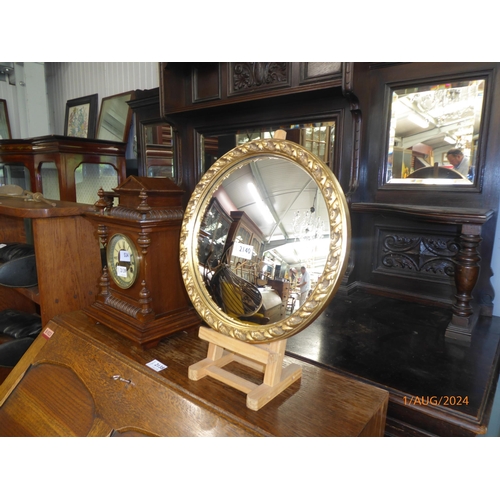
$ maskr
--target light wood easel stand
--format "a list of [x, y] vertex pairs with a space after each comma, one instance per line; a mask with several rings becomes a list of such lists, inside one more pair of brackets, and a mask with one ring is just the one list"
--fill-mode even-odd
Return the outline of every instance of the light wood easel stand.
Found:
[[[199, 337], [209, 342], [207, 357], [189, 367], [188, 377], [192, 380], [199, 380], [205, 376], [209, 376], [247, 394], [246, 405], [249, 409], [258, 410], [279, 394], [295, 381], [300, 379], [302, 372], [301, 366], [292, 364], [283, 368], [283, 362], [286, 345], [286, 339], [263, 344], [250, 344], [219, 333], [209, 328], [201, 326], [199, 332]], [[222, 368], [232, 362], [236, 362], [260, 372], [264, 374], [263, 383], [258, 385], [228, 371]]]

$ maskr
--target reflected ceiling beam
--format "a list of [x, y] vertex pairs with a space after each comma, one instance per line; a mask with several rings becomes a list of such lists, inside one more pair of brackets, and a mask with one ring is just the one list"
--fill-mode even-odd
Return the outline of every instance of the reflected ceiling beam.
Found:
[[458, 123], [454, 123], [446, 126], [436, 128], [436, 129], [427, 130], [420, 133], [405, 137], [399, 137], [400, 145], [403, 149], [408, 149], [419, 143], [425, 143], [432, 139], [436, 140], [439, 136], [443, 136], [447, 134], [453, 135], [455, 130], [459, 129]]
[[270, 196], [264, 183], [261, 175], [260, 170], [255, 164], [255, 162], [251, 162], [250, 165], [251, 171], [254, 177], [256, 186], [259, 192], [264, 194], [266, 196], [260, 197], [268, 207], [276, 223], [271, 233], [268, 237], [269, 240], [277, 227], [279, 226], [285, 238], [288, 238], [288, 235], [282, 223], [282, 220], [276, 212], [273, 206], [269, 201], [270, 200]]
[[[274, 240], [270, 242], [266, 242], [264, 245], [264, 251], [271, 250], [290, 243], [294, 243], [297, 242], [297, 238], [293, 237], [293, 238]], [[317, 239], [330, 239], [329, 233], [328, 235], [324, 235]]]
[[[289, 211], [298, 198], [300, 197], [305, 190], [313, 180], [314, 179], [310, 179], [299, 191], [296, 196], [291, 202], [283, 213], [283, 217], [281, 218], [280, 218], [278, 222], [273, 229], [269, 236], [269, 240], [270, 240], [279, 224], [281, 224], [283, 218]], [[288, 238], [288, 234], [286, 232], [282, 232], [286, 238]], [[281, 225], [279, 226], [282, 227]]]

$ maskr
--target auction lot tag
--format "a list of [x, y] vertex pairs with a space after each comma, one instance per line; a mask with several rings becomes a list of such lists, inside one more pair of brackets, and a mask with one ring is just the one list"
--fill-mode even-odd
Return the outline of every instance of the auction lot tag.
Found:
[[251, 259], [253, 255], [253, 246], [235, 242], [234, 245], [232, 253], [233, 256], [242, 258], [247, 259]]
[[163, 370], [163, 369], [167, 368], [167, 366], [157, 360], [153, 360], [148, 363], [145, 365], [152, 369], [158, 372]]

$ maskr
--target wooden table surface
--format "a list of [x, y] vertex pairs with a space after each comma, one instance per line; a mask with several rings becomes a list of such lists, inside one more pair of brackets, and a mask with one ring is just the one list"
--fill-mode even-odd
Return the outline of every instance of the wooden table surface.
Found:
[[[82, 310], [57, 317], [55, 322], [71, 331], [77, 331], [80, 336], [88, 335], [108, 349], [112, 349], [126, 358], [143, 366], [151, 372], [151, 377], [156, 377], [169, 383], [220, 412], [230, 414], [232, 418], [241, 419], [246, 426], [253, 426], [259, 434], [273, 436], [383, 436], [389, 393], [383, 390], [291, 358], [285, 357], [285, 363], [294, 363], [302, 366], [302, 378], [258, 411], [247, 409], [245, 394], [209, 377], [194, 382], [188, 378], [188, 367], [206, 357], [208, 343], [198, 338], [197, 332], [181, 332], [162, 340], [156, 348], [145, 350], [115, 332], [87, 317]], [[156, 372], [144, 366], [152, 360], [157, 360], [168, 367], [162, 371]], [[255, 382], [260, 383], [262, 375], [242, 367], [246, 377], [255, 376]]]

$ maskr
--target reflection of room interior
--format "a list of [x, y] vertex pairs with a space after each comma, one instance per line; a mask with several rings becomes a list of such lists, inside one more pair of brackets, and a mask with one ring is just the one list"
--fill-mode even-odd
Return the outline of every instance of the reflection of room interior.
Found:
[[[85, 63], [46, 63], [50, 114], [43, 133], [22, 138], [21, 130], [29, 130], [11, 96], [14, 86], [0, 79], [0, 101], [5, 101], [10, 115], [9, 139], [0, 141], [0, 184], [13, 184], [58, 201], [60, 206], [34, 210], [23, 200], [0, 200], [0, 242], [13, 240], [34, 243], [39, 273], [37, 287], [0, 286], [0, 307], [37, 315], [54, 329], [36, 337], [41, 350], [15, 365], [0, 366], [0, 382], [24, 380], [20, 392], [0, 385], [0, 408], [9, 399], [9, 408], [22, 408], [23, 394], [33, 403], [60, 405], [48, 389], [38, 400], [39, 387], [52, 387], [52, 380], [65, 380], [63, 390], [74, 395], [81, 407], [68, 408], [67, 419], [31, 418], [37, 412], [24, 412], [35, 430], [82, 435], [145, 435], [168, 432], [172, 435], [362, 435], [371, 429], [357, 420], [381, 390], [389, 393], [386, 418], [382, 423], [385, 436], [500, 436], [500, 397], [497, 383], [500, 370], [500, 325], [495, 294], [498, 281], [497, 237], [499, 200], [500, 63], [175, 63], [152, 64], [153, 80], [134, 80], [138, 63], [123, 63], [127, 75], [110, 79], [98, 96], [121, 95], [123, 81], [134, 82], [130, 91], [131, 126], [127, 126], [128, 113], [111, 114], [102, 125], [111, 136], [94, 139], [63, 135], [65, 102], [70, 99]], [[190, 196], [211, 165], [229, 151], [256, 138], [271, 138], [277, 130], [318, 156], [336, 176], [347, 198], [352, 230], [349, 264], [335, 297], [308, 327], [287, 339], [286, 355], [305, 370], [300, 386], [291, 386], [259, 413], [248, 411], [230, 387], [188, 381], [185, 368], [205, 357], [205, 345], [190, 331], [180, 331], [145, 350], [102, 325], [91, 323], [82, 311], [100, 293], [104, 303], [111, 278], [103, 270], [99, 247], [106, 235], [105, 223], [90, 229], [88, 212], [103, 187], [103, 213], [112, 207], [112, 190], [129, 176], [170, 179], [180, 188], [186, 213]], [[273, 157], [243, 163], [213, 192], [199, 235], [199, 268], [208, 289], [219, 272], [217, 304], [243, 325], [273, 326], [299, 309], [300, 268], [305, 264], [314, 285], [322, 274], [331, 233], [321, 194], [304, 172]], [[123, 315], [151, 316], [149, 289], [145, 284], [135, 305], [124, 305], [125, 289], [112, 297]], [[468, 176], [457, 177], [446, 156], [450, 149], [460, 149], [468, 160]], [[156, 232], [137, 230], [137, 257], [145, 261]], [[156, 276], [154, 285], [176, 296], [183, 286], [181, 278], [166, 283]], [[103, 78], [87, 72], [82, 95], [93, 95]], [[151, 360], [169, 367], [151, 374]], [[134, 426], [126, 419], [130, 408], [144, 408], [133, 412]], [[143, 200], [142, 214], [155, 211]], [[0, 346], [13, 338], [2, 332]], [[164, 266], [178, 266], [176, 258]], [[150, 411], [156, 401], [161, 411]]]
[[[274, 323], [294, 312], [298, 306], [299, 286], [301, 278], [300, 269], [303, 265], [309, 270], [313, 288], [323, 269], [329, 246], [328, 216], [324, 202], [318, 194], [319, 190], [309, 175], [296, 166], [278, 158], [259, 159], [243, 165], [227, 178], [217, 190], [204, 218], [199, 253], [200, 261], [208, 290], [214, 292], [210, 282], [222, 265], [226, 266], [234, 275], [258, 288], [261, 304], [255, 315], [239, 316], [242, 320]], [[228, 305], [223, 303], [223, 293], [217, 293], [219, 306], [227, 309]], [[239, 288], [243, 293], [244, 287], [234, 284], [233, 299]], [[238, 314], [233, 307], [230, 314]], [[314, 128], [329, 129], [322, 125]], [[330, 148], [326, 148], [326, 153], [330, 154]]]
[[[447, 178], [452, 185], [464, 179], [460, 176], [451, 174], [446, 169], [453, 171], [454, 167], [447, 158], [447, 152], [456, 148], [464, 154], [468, 168], [461, 172], [465, 179], [473, 179], [480, 127], [484, 93], [484, 79], [460, 82], [449, 82], [445, 84], [395, 90], [392, 98], [387, 177], [388, 182], [397, 182], [409, 178]], [[440, 167], [433, 170], [429, 167]]]

